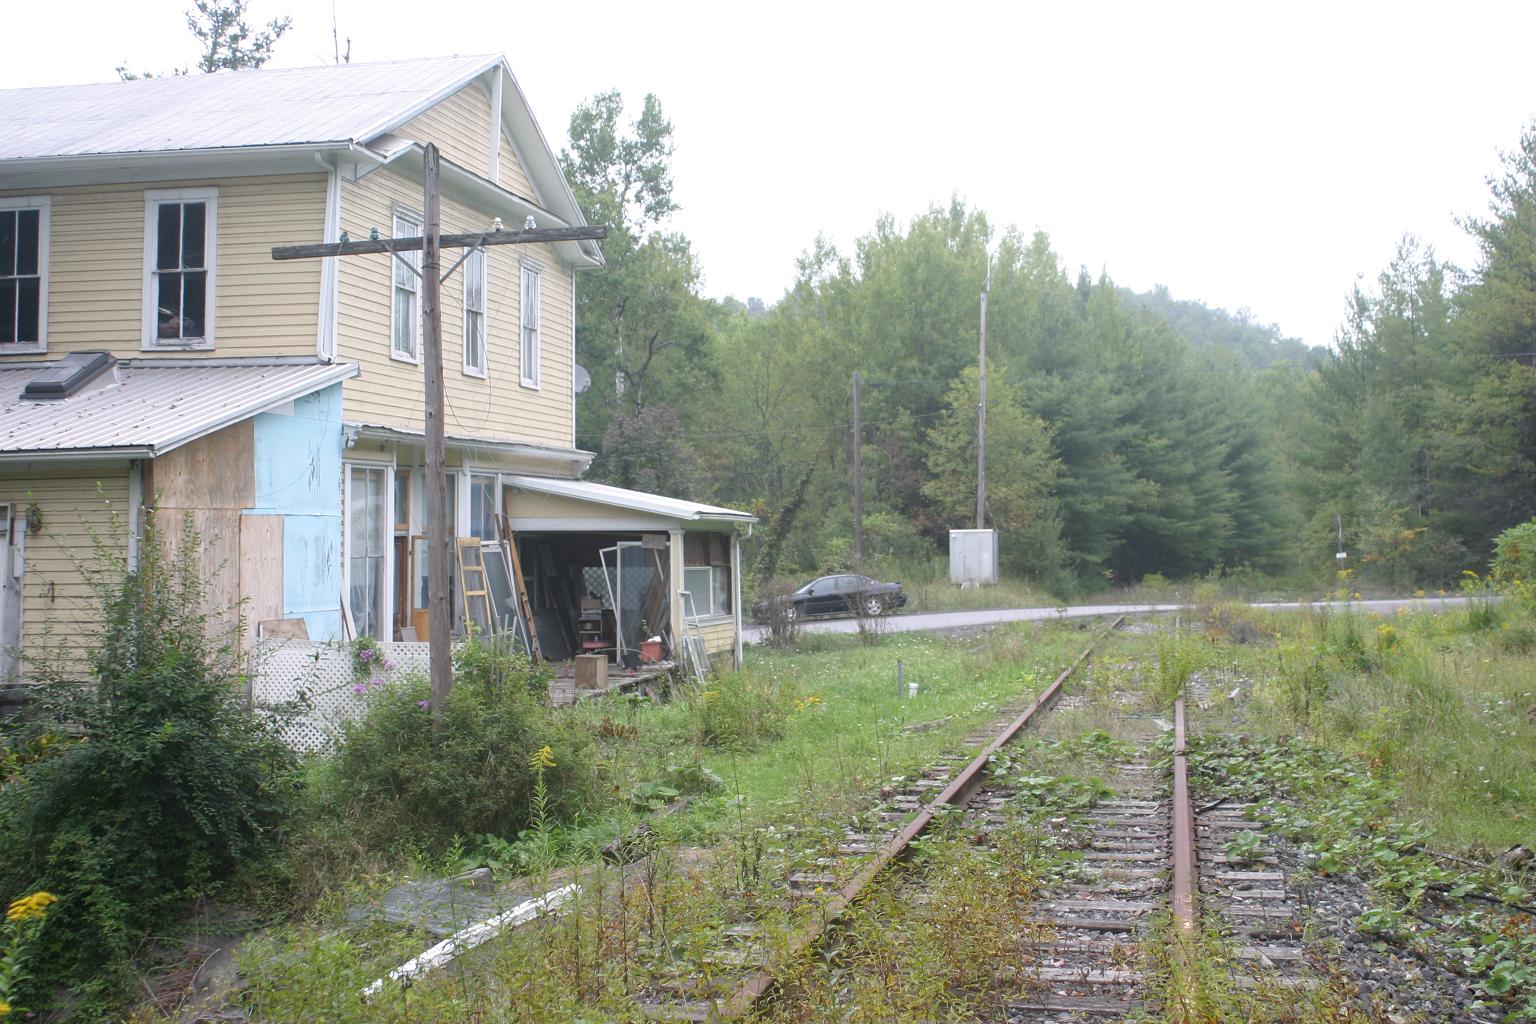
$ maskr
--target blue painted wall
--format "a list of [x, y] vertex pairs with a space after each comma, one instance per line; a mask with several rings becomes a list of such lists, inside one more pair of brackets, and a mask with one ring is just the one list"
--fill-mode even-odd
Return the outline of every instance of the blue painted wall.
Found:
[[342, 455], [341, 384], [336, 384], [292, 403], [292, 409], [260, 414], [254, 418], [255, 503], [249, 514], [283, 514], [283, 617], [305, 619], [310, 639], [327, 640], [341, 637], [341, 491]]

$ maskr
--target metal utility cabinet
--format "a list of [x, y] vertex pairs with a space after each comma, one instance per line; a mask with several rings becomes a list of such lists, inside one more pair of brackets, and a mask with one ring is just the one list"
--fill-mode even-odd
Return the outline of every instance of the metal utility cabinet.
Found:
[[950, 531], [950, 582], [962, 586], [989, 585], [997, 583], [998, 550], [997, 531], [990, 529], [964, 529]]

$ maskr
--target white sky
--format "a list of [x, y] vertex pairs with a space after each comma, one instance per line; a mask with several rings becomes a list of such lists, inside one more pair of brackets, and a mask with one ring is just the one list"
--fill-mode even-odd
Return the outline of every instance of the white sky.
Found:
[[[335, 0], [337, 20], [356, 61], [504, 51], [555, 149], [563, 145], [569, 113], [584, 97], [617, 86], [635, 109], [645, 92], [656, 92], [675, 128], [676, 227], [691, 237], [704, 269], [706, 294], [776, 299], [791, 280], [796, 256], [822, 231], [846, 253], [883, 210], [903, 220], [956, 192], [1000, 223], [1046, 230], [1065, 259], [1139, 290], [1166, 283], [1175, 295], [1252, 314], [1312, 343], [1329, 342], [1357, 274], [1375, 277], [1406, 231], [1433, 243], [1444, 258], [1470, 264], [1475, 253], [1453, 218], [1486, 209], [1486, 178], [1536, 114], [1536, 80], [1530, 76], [1536, 5], [1531, 2], [1106, 4], [853, 3], [496, 3], [473, 0], [427, 5], [396, 0]], [[182, 18], [191, 0], [79, 0], [70, 4], [9, 3], [0, 19], [0, 87], [112, 80], [116, 64], [159, 70], [191, 63], [196, 49]], [[331, 61], [331, 4], [322, 0], [251, 0], [253, 16], [293, 15], [295, 27], [280, 43], [273, 66], [302, 66]]]

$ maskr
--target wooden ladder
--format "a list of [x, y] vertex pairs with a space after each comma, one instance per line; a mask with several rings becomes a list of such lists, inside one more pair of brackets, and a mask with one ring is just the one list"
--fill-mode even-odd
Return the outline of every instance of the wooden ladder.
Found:
[[535, 661], [542, 660], [542, 654], [521, 567], [520, 557], [508, 517], [498, 512], [496, 516], [496, 525], [500, 535], [500, 543], [510, 565], [512, 590], [523, 620], [526, 625], [530, 658]]
[[465, 624], [467, 630], [471, 625], [484, 637], [490, 637], [493, 615], [484, 562], [484, 553], [479, 538], [466, 538], [457, 538], [457, 558]]

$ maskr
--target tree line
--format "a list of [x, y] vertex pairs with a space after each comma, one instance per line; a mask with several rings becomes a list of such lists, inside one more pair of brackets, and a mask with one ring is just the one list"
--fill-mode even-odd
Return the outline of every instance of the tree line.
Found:
[[1333, 573], [1339, 536], [1361, 574], [1394, 585], [1439, 585], [1485, 563], [1495, 534], [1532, 514], [1536, 476], [1536, 128], [1526, 131], [1491, 185], [1490, 211], [1464, 221], [1481, 248], [1477, 267], [1452, 268], [1411, 238], [1371, 287], [1355, 286], [1332, 348], [1310, 347], [1266, 324], [1155, 291], [1141, 295], [1064, 264], [1046, 235], [998, 225], [957, 197], [902, 222], [884, 215], [845, 254], [818, 237], [798, 259], [794, 284], [773, 304], [702, 298], [695, 250], [670, 224], [672, 128], [653, 95], [628, 122], [620, 95], [597, 95], [574, 113], [563, 164], [590, 218], [615, 227], [603, 245], [608, 267], [583, 278], [577, 309], [577, 354], [594, 384], [578, 401], [578, 444], [596, 451], [593, 478], [753, 509], [765, 519], [753, 541], [759, 576], [845, 569], [851, 563], [851, 370], [862, 371], [866, 551], [877, 565], [932, 558], [949, 528], [970, 525], [975, 505], [978, 297], [990, 268], [988, 351], [988, 520], [999, 528], [1004, 568], [1069, 592], [1093, 581], [1133, 582], [1152, 572], [1173, 577], [1243, 569], [1315, 579]]

